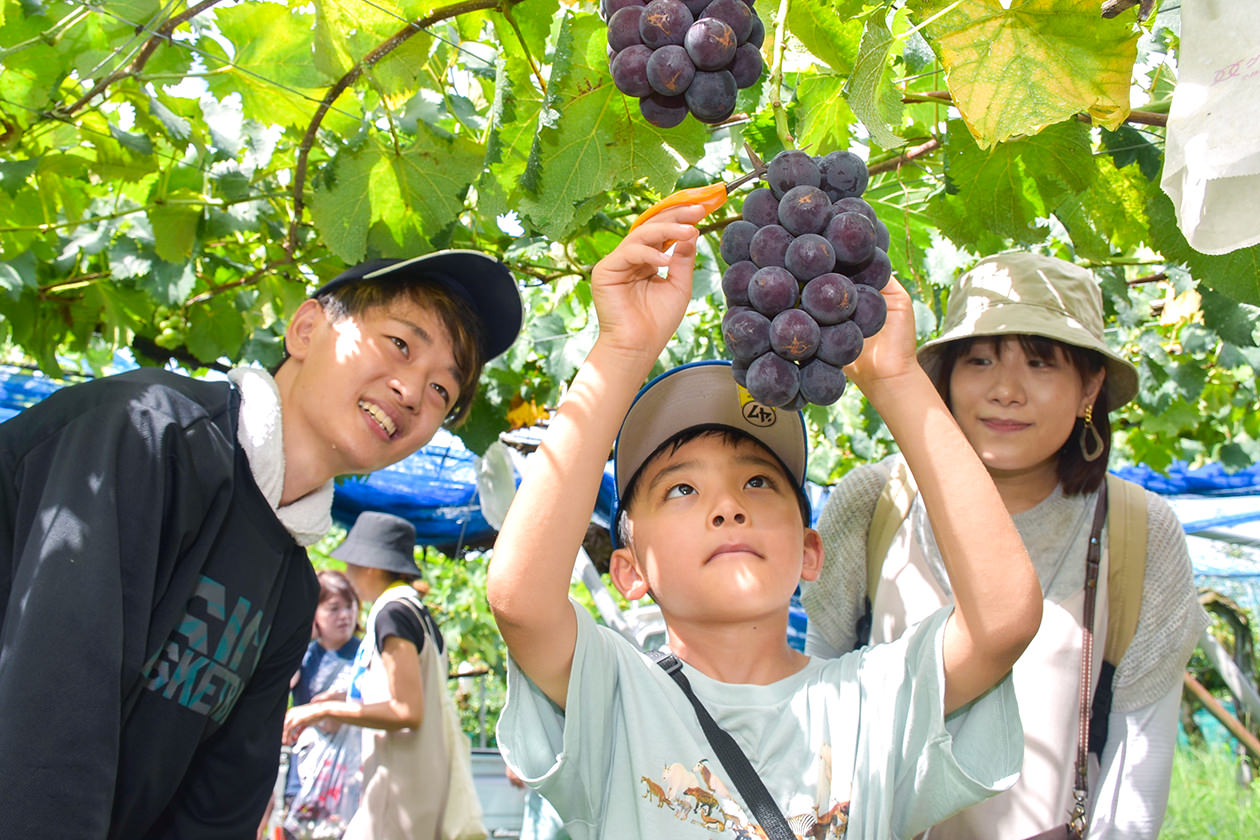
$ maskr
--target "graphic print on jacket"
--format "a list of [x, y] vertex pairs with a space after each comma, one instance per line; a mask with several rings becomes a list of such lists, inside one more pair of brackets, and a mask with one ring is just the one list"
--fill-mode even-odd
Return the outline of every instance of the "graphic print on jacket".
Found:
[[270, 623], [264, 624], [264, 609], [255, 606], [245, 597], [235, 597], [229, 612], [227, 591], [223, 585], [203, 574], [189, 602], [188, 610], [163, 647], [145, 669], [147, 677], [145, 688], [218, 723], [225, 720], [258, 661], [270, 629]]

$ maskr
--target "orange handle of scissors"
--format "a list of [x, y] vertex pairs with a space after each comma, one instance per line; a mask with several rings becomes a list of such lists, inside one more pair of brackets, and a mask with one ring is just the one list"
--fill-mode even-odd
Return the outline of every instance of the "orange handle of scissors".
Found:
[[704, 206], [706, 214], [721, 207], [727, 199], [727, 189], [724, 182], [697, 187], [687, 188], [676, 192], [657, 202], [635, 219], [631, 226], [633, 230], [664, 210], [674, 207], [690, 205]]

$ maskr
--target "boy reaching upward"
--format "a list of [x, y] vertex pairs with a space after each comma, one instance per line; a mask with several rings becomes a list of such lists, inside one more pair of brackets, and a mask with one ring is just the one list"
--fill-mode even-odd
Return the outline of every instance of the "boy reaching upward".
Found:
[[907, 837], [1014, 782], [1020, 766], [1022, 735], [1007, 671], [1039, 627], [1040, 595], [1031, 564], [986, 472], [915, 360], [911, 300], [894, 280], [884, 289], [889, 321], [848, 372], [889, 425], [920, 483], [957, 600], [897, 642], [829, 661], [812, 661], [786, 644], [789, 601], [798, 582], [815, 578], [824, 558], [803, 491], [807, 445], [799, 413], [752, 404], [722, 364], [696, 364], [668, 372], [634, 396], [688, 306], [700, 207], [679, 207], [641, 225], [595, 268], [591, 282], [601, 333], [558, 410], [506, 517], [490, 569], [487, 594], [511, 655], [508, 704], [499, 725], [499, 742], [511, 767], [554, 804], [574, 838], [766, 836], [698, 724], [692, 705], [663, 669], [567, 600], [570, 572], [613, 440], [620, 512], [609, 575], [626, 598], [654, 597], [667, 624], [669, 646], [705, 708], [741, 747], [795, 834], [807, 837]]

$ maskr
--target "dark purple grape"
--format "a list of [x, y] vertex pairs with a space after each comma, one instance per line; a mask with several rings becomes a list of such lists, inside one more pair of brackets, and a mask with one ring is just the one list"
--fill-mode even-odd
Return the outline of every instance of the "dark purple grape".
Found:
[[752, 238], [749, 251], [751, 260], [760, 267], [775, 266], [785, 266], [786, 251], [793, 239], [792, 235], [784, 228], [777, 224], [771, 224], [759, 228]]
[[651, 51], [651, 55], [646, 63], [646, 78], [652, 89], [663, 96], [681, 96], [691, 84], [696, 71], [694, 66], [683, 47], [676, 45], [666, 45]]
[[742, 218], [761, 227], [778, 224], [778, 200], [768, 188], [761, 187], [750, 191], [745, 197], [742, 209]]
[[754, 234], [758, 231], [758, 227], [749, 221], [737, 220], [726, 225], [723, 231], [720, 243], [720, 254], [722, 259], [728, 266], [749, 259], [749, 245]]
[[731, 263], [722, 276], [722, 287], [727, 306], [749, 306], [748, 289], [752, 276], [758, 269], [756, 265], [750, 261], [744, 261]]
[[733, 76], [728, 70], [709, 71], [697, 70], [694, 79], [685, 94], [687, 104], [693, 116], [702, 122], [710, 124], [720, 123], [731, 116], [734, 112], [738, 90]]
[[735, 36], [737, 43], [743, 43], [748, 40], [752, 28], [753, 10], [742, 0], [712, 0], [703, 11], [702, 16], [708, 18], [713, 18], [723, 22], [730, 28]]
[[765, 30], [764, 25], [760, 18], [754, 11], [749, 35], [745, 42], [759, 49], [763, 46], [765, 38]]
[[687, 30], [695, 20], [687, 7], [679, 0], [652, 0], [643, 9], [639, 30], [642, 43], [654, 49], [669, 45], [682, 45]]
[[748, 363], [740, 359], [731, 359], [731, 368], [733, 377], [739, 386], [746, 388], [747, 380]]
[[857, 305], [857, 299], [853, 282], [846, 276], [836, 273], [825, 273], [817, 276], [806, 284], [801, 293], [801, 306], [807, 312], [821, 325], [825, 326], [838, 323], [851, 317]]
[[808, 185], [800, 185], [790, 189], [782, 196], [778, 207], [779, 223], [791, 233], [797, 236], [809, 233], [819, 233], [824, 230], [830, 217], [830, 201], [822, 190]]
[[640, 43], [626, 48], [615, 54], [610, 66], [611, 75], [615, 85], [623, 93], [630, 96], [640, 97], [649, 95], [652, 91], [646, 72], [647, 62], [653, 54], [652, 50]]
[[[684, 42], [684, 47], [698, 70], [718, 70], [724, 68], [733, 61], [738, 44], [735, 35], [730, 26], [717, 18], [707, 17], [695, 21], [687, 31]], [[741, 4], [743, 0], [735, 0]]]
[[772, 317], [782, 311], [795, 305], [798, 297], [799, 285], [794, 276], [784, 268], [775, 265], [759, 269], [753, 274], [748, 287], [748, 295], [750, 303], [756, 310], [768, 317]]
[[645, 119], [650, 123], [661, 128], [671, 128], [677, 126], [686, 118], [688, 111], [684, 97], [680, 96], [668, 97], [654, 92], [648, 96], [640, 98], [640, 110]]
[[681, 0], [684, 4], [693, 15], [693, 20], [698, 19], [711, 0]]
[[846, 212], [834, 215], [828, 223], [824, 234], [835, 250], [837, 266], [843, 268], [863, 265], [873, 257], [875, 249], [875, 229], [869, 220], [860, 213]]
[[878, 290], [882, 289], [887, 283], [891, 276], [892, 270], [890, 261], [887, 254], [882, 248], [876, 247], [874, 256], [863, 268], [849, 275], [853, 282], [862, 284]]
[[796, 237], [789, 245], [785, 254], [784, 265], [800, 282], [808, 282], [820, 275], [831, 271], [835, 263], [835, 252], [828, 240], [817, 234], [810, 233]]
[[815, 357], [837, 367], [843, 367], [857, 359], [862, 350], [864, 337], [859, 326], [850, 319], [836, 324], [821, 327], [819, 345]]
[[802, 411], [810, 402], [798, 391], [797, 395], [788, 403], [780, 408], [784, 410], [796, 412]]
[[885, 322], [887, 313], [887, 306], [880, 292], [869, 286], [862, 284], [855, 284], [857, 306], [850, 321], [858, 326], [863, 336], [868, 338], [874, 335], [881, 329]]
[[777, 199], [794, 187], [804, 185], [818, 187], [820, 176], [817, 164], [808, 154], [797, 150], [785, 150], [776, 155], [768, 164], [765, 180]]
[[722, 320], [722, 334], [728, 351], [734, 358], [750, 361], [767, 352], [771, 346], [770, 336], [771, 320], [749, 307], [733, 307], [726, 312]]
[[870, 204], [863, 199], [855, 196], [849, 196], [840, 199], [832, 203], [834, 210], [834, 214], [838, 214], [842, 212], [857, 212], [869, 219], [873, 226], [877, 224], [878, 220], [874, 211]]
[[607, 39], [609, 48], [617, 52], [621, 51], [630, 46], [643, 43], [641, 36], [641, 19], [646, 7], [634, 5], [619, 9], [608, 19], [608, 34]]
[[780, 357], [771, 351], [760, 356], [750, 363], [746, 376], [747, 390], [754, 399], [767, 406], [785, 406], [796, 397], [799, 387], [799, 370], [797, 365]]
[[882, 221], [876, 220], [875, 227], [876, 231], [877, 247], [886, 252], [889, 252], [890, 238], [890, 233], [888, 228]]
[[818, 405], [829, 405], [841, 398], [848, 380], [842, 370], [820, 359], [813, 359], [801, 367], [799, 378], [800, 393], [808, 402]]
[[644, 0], [601, 0], [601, 15], [605, 21], [610, 20], [611, 16], [621, 9], [632, 6], [641, 6], [645, 5]]
[[800, 361], [812, 357], [817, 349], [820, 338], [820, 326], [804, 309], [791, 308], [783, 311], [774, 317], [769, 326], [769, 345], [780, 357], [793, 361]]
[[736, 50], [730, 69], [739, 89], [743, 89], [753, 86], [760, 78], [764, 68], [764, 62], [759, 48], [750, 44], [742, 44]]
[[818, 163], [821, 177], [820, 185], [833, 201], [846, 197], [862, 195], [869, 181], [869, 173], [865, 162], [857, 155], [846, 150], [836, 150], [822, 157]]

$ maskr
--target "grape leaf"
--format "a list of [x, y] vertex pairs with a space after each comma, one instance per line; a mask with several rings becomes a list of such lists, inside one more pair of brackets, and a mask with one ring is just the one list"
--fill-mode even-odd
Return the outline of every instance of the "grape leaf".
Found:
[[886, 148], [894, 148], [904, 143], [888, 126], [900, 124], [901, 109], [901, 95], [891, 79], [888, 56], [894, 40], [885, 20], [876, 14], [867, 19], [859, 47], [858, 59], [843, 89], [846, 98], [876, 143]]
[[192, 252], [197, 236], [197, 228], [201, 218], [203, 207], [197, 202], [202, 198], [190, 190], [183, 188], [167, 192], [161, 203], [150, 207], [146, 212], [153, 230], [156, 254], [167, 262], [180, 263], [187, 259]]
[[[591, 217], [607, 200], [604, 191], [643, 179], [649, 188], [662, 195], [671, 190], [678, 176], [676, 157], [665, 150], [667, 144], [685, 159], [695, 160], [703, 153], [704, 129], [691, 117], [674, 129], [660, 129], [647, 123], [640, 117], [635, 99], [620, 94], [609, 77], [606, 53], [606, 27], [596, 15], [566, 13], [557, 42], [545, 103], [538, 119], [538, 128], [522, 182], [528, 192], [520, 198], [520, 212], [545, 234], [561, 240]], [[572, 124], [589, 127], [581, 132], [563, 130]]]
[[1231, 297], [1236, 301], [1247, 303], [1260, 303], [1260, 244], [1221, 255], [1206, 255], [1193, 249], [1186, 241], [1178, 226], [1172, 202], [1162, 190], [1152, 188], [1147, 205], [1153, 246], [1169, 259], [1186, 265], [1198, 281]]
[[907, 6], [946, 68], [948, 87], [958, 108], [981, 149], [1015, 136], [1033, 134], [1082, 110], [1113, 131], [1128, 116], [1130, 79], [1135, 58], [1138, 32], [1126, 18], [1100, 19], [1097, 0], [910, 0]]

